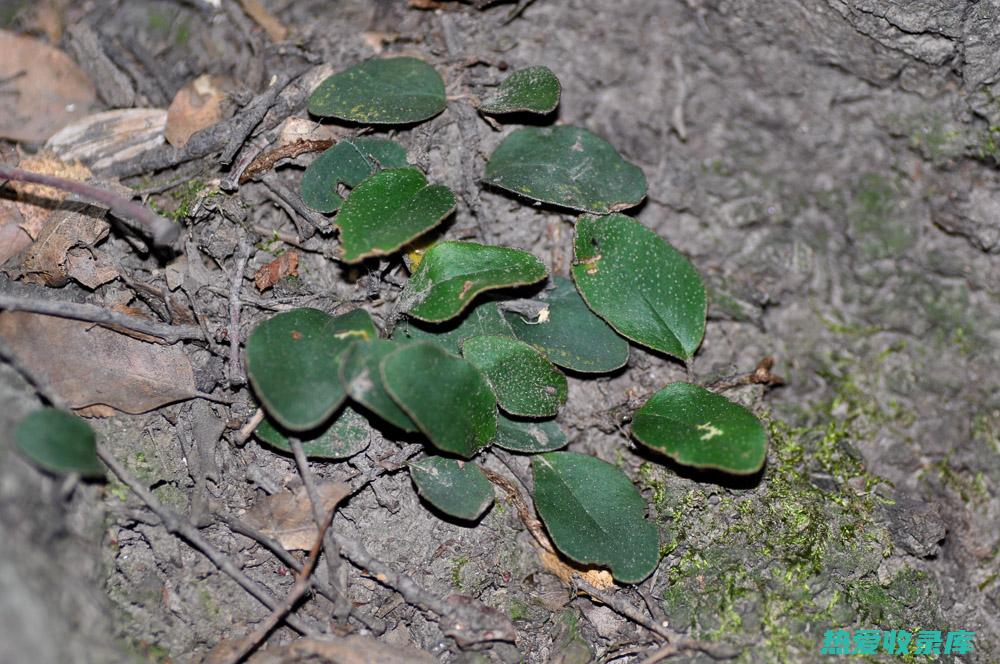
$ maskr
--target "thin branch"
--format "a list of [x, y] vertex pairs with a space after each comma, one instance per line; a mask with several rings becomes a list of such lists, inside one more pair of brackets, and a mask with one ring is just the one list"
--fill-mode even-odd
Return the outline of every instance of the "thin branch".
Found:
[[173, 248], [180, 237], [182, 228], [143, 206], [107, 190], [81, 182], [33, 172], [0, 164], [0, 180], [11, 180], [45, 185], [73, 193], [108, 207], [113, 215], [121, 219], [133, 221], [142, 231], [149, 235], [157, 246]]
[[[335, 514], [338, 505], [334, 505], [318, 525], [319, 530], [305, 563], [298, 572], [294, 586], [279, 606], [275, 608], [265, 621], [258, 626], [250, 635], [243, 639], [238, 649], [228, 660], [228, 664], [238, 664], [258, 647], [277, 626], [281, 621], [286, 619], [289, 614], [299, 601], [312, 586], [311, 576], [323, 545], [323, 541]], [[302, 443], [298, 443], [300, 450]]]
[[[134, 492], [159, 518], [168, 532], [182, 538], [204, 555], [221, 571], [226, 574], [263, 605], [273, 611], [279, 606], [279, 601], [268, 589], [246, 576], [232, 561], [205, 539], [194, 526], [174, 512], [161, 504], [147, 487], [136, 478], [102, 445], [98, 444], [97, 453], [100, 458], [116, 476]], [[292, 616], [287, 616], [285, 622], [294, 629], [304, 635], [315, 636], [321, 632]]]
[[346, 585], [346, 576], [338, 542], [333, 536], [333, 532], [323, 527], [324, 521], [323, 503], [320, 498], [300, 440], [295, 437], [290, 437], [289, 441], [300, 474], [309, 497], [314, 519], [316, 525], [326, 536], [324, 543], [327, 551], [327, 563], [330, 582], [338, 592], [339, 596], [334, 602], [334, 615], [342, 617], [349, 615], [351, 606], [346, 594], [343, 589]]
[[658, 651], [659, 658], [654, 662], [684, 650], [698, 650], [716, 659], [730, 659], [740, 654], [735, 649], [722, 644], [710, 643], [688, 638], [663, 625], [657, 623], [646, 616], [628, 602], [594, 587], [578, 575], [573, 575], [573, 585], [577, 590], [606, 605], [615, 612], [656, 635], [665, 639], [669, 642]]
[[228, 329], [229, 343], [229, 383], [232, 388], [246, 383], [240, 363], [240, 295], [243, 284], [246, 265], [251, 253], [252, 247], [246, 237], [242, 236], [237, 247], [230, 287], [229, 298], [229, 325]]
[[[220, 512], [215, 512], [215, 516], [224, 523], [231, 531], [252, 539], [272, 553], [282, 564], [297, 574], [302, 572], [303, 565], [284, 549], [281, 544], [243, 521], [231, 515]], [[351, 615], [360, 622], [375, 633], [380, 634], [385, 631], [385, 623], [377, 618], [353, 609]], [[339, 595], [333, 587], [315, 576], [310, 576], [309, 580], [312, 587], [321, 595], [333, 603]]]
[[0, 310], [24, 311], [95, 323], [106, 327], [115, 326], [154, 336], [172, 344], [183, 339], [204, 339], [205, 335], [200, 327], [193, 325], [172, 325], [143, 319], [116, 312], [91, 304], [15, 296], [0, 294]]
[[767, 356], [760, 361], [754, 371], [747, 374], [726, 377], [715, 381], [706, 386], [709, 390], [720, 392], [742, 386], [758, 384], [769, 386], [779, 386], [785, 384], [785, 380], [780, 376], [771, 373], [775, 361], [773, 357]]

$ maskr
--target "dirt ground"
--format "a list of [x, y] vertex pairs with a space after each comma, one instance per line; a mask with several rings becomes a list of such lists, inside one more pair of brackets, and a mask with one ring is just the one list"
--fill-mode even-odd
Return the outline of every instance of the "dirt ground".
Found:
[[[607, 139], [649, 178], [649, 198], [634, 214], [690, 257], [712, 291], [706, 339], [693, 364], [699, 381], [747, 371], [769, 354], [788, 384], [775, 390], [749, 386], [731, 394], [766, 421], [771, 445], [764, 474], [743, 483], [674, 467], [635, 448], [625, 425], [636, 398], [686, 376], [683, 365], [634, 347], [627, 369], [595, 380], [570, 376], [570, 400], [558, 417], [574, 449], [622, 466], [641, 489], [661, 534], [662, 563], [646, 582], [607, 591], [636, 610], [691, 638], [723, 646], [736, 662], [816, 662], [826, 629], [974, 630], [975, 650], [949, 661], [1000, 662], [1000, 35], [1000, 2], [885, 0], [540, 0], [479, 8], [474, 4], [390, 1], [269, 0], [263, 3], [290, 33], [277, 44], [233, 1], [217, 11], [199, 1], [92, 1], [53, 4], [61, 26], [90, 26], [108, 53], [124, 46], [153, 56], [118, 68], [133, 89], [132, 106], [164, 107], [182, 85], [204, 73], [231, 76], [233, 104], [248, 103], [274, 78], [327, 64], [336, 71], [381, 53], [417, 54], [442, 72], [453, 100], [441, 116], [395, 136], [432, 181], [449, 186], [461, 200], [446, 234], [531, 250], [557, 274], [566, 274], [572, 257], [572, 215], [522, 203], [478, 184], [486, 158], [512, 126], [496, 131], [462, 100], [500, 81], [510, 68], [546, 64], [564, 88], [556, 121], [584, 126]], [[107, 446], [162, 502], [194, 521], [202, 536], [256, 581], [283, 597], [295, 579], [273, 554], [224, 524], [221, 514], [239, 517], [265, 496], [300, 486], [294, 460], [237, 434], [257, 407], [250, 389], [227, 384], [229, 289], [243, 239], [252, 245], [244, 274], [241, 339], [266, 316], [297, 305], [340, 311], [364, 305], [381, 324], [396, 293], [396, 263], [383, 260], [353, 271], [330, 259], [331, 235], [323, 230], [301, 250], [300, 276], [258, 294], [251, 277], [286, 247], [253, 227], [296, 235], [295, 212], [274, 201], [282, 184], [294, 191], [310, 153], [231, 193], [218, 191], [227, 173], [214, 152], [169, 168], [133, 161], [95, 173], [141, 189], [182, 182], [148, 199], [187, 224], [189, 262], [200, 256], [192, 304], [216, 340], [183, 342], [200, 390], [232, 403], [195, 399], [140, 414], [90, 420]], [[202, 662], [220, 642], [235, 642], [268, 616], [268, 610], [160, 522], [121, 483], [79, 485], [70, 492], [10, 451], [5, 434], [42, 400], [13, 366], [0, 364], [0, 662]], [[345, 502], [332, 527], [440, 599], [458, 593], [495, 609], [512, 621], [517, 638], [466, 645], [431, 611], [423, 610], [355, 565], [342, 568], [353, 613], [337, 620], [332, 601], [317, 596], [295, 612], [300, 619], [341, 637], [352, 633], [448, 662], [640, 662], [661, 650], [662, 640], [600, 602], [573, 590], [543, 566], [518, 514], [503, 498], [474, 526], [458, 524], [425, 507], [404, 470], [383, 473]], [[132, 286], [120, 279], [96, 288], [31, 286], [0, 273], [0, 292], [102, 304], [117, 302]], [[367, 451], [344, 462], [312, 464], [318, 477], [350, 481], [406, 447], [374, 431]], [[112, 231], [104, 246], [132, 280], [164, 285], [164, 264]], [[284, 625], [272, 633], [258, 661], [381, 661], [374, 651], [320, 659], [274, 654], [298, 634]], [[32, 3], [4, 0], [0, 15], [8, 30], [43, 33]], [[531, 480], [526, 459], [513, 456], [494, 469]], [[720, 651], [685, 650], [672, 661], [714, 662]], [[284, 114], [307, 118], [302, 99]], [[269, 115], [258, 130], [264, 138], [275, 123]]]

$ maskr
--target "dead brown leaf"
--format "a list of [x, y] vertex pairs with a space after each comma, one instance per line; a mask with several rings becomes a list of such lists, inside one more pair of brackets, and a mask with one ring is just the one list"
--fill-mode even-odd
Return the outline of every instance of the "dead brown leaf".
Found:
[[552, 552], [539, 548], [538, 552], [540, 560], [545, 568], [559, 578], [564, 584], [570, 585], [574, 574], [578, 575], [593, 587], [603, 590], [614, 588], [613, 576], [607, 570], [568, 563], [564, 561]]
[[367, 636], [353, 635], [330, 641], [311, 638], [301, 638], [289, 644], [264, 650], [249, 659], [247, 664], [304, 664], [308, 662], [324, 662], [330, 664], [431, 664], [439, 660], [423, 650], [396, 647]]
[[372, 49], [377, 54], [381, 54], [387, 44], [395, 42], [399, 37], [398, 33], [383, 31], [369, 31], [361, 33], [362, 41]]
[[260, 268], [256, 273], [254, 279], [257, 289], [262, 292], [270, 288], [282, 278], [290, 276], [297, 276], [298, 270], [299, 256], [297, 251], [290, 250], [285, 252], [272, 261]]
[[197, 394], [192, 367], [181, 345], [159, 345], [146, 343], [90, 323], [25, 312], [0, 312], [0, 335], [18, 360], [33, 371], [73, 408], [82, 408], [102, 404], [132, 414], [147, 412], [163, 405], [191, 398]]
[[224, 103], [228, 97], [224, 90], [230, 81], [225, 77], [205, 74], [193, 80], [178, 91], [168, 109], [164, 133], [167, 141], [176, 148], [183, 148], [194, 133], [224, 119]]
[[[278, 493], [259, 500], [244, 516], [245, 521], [268, 536], [277, 540], [286, 550], [310, 550], [315, 542], [318, 532], [313, 516], [309, 497], [304, 486], [292, 493], [288, 492]], [[332, 510], [350, 491], [346, 484], [333, 482], [328, 482], [316, 486], [325, 511]]]
[[58, 43], [62, 38], [64, 29], [63, 16], [67, 14], [67, 9], [65, 1], [42, 0], [30, 9], [24, 20], [25, 33], [41, 33], [45, 35], [50, 43]]
[[[11, 182], [9, 186], [17, 193], [17, 205], [23, 219], [21, 226], [33, 239], [37, 239], [53, 210], [69, 196], [68, 192], [35, 183]], [[42, 152], [38, 154], [23, 157], [20, 162], [20, 167], [31, 172], [54, 176], [79, 181], [87, 181], [92, 175], [89, 169], [79, 163], [67, 164], [50, 152]]]
[[92, 290], [117, 278], [119, 274], [118, 269], [111, 263], [103, 252], [92, 252], [88, 249], [75, 248], [70, 250], [67, 255], [65, 265], [68, 276], [88, 288]]
[[164, 144], [164, 133], [168, 111], [161, 109], [121, 109], [90, 115], [64, 127], [49, 139], [45, 146], [66, 162], [80, 161], [96, 172], [107, 169], [119, 162], [133, 159]]
[[[26, 282], [41, 283], [51, 287], [62, 287], [67, 283], [70, 277], [68, 262], [70, 251], [78, 248], [89, 249], [108, 235], [110, 225], [100, 216], [94, 216], [96, 208], [82, 203], [73, 203], [53, 212], [33, 245], [24, 254], [20, 267], [20, 277]], [[85, 268], [78, 262], [76, 266], [78, 271]]]
[[424, 10], [454, 9], [454, 3], [441, 2], [440, 0], [408, 0], [408, 6], [413, 9]]
[[22, 227], [23, 219], [15, 201], [8, 199], [0, 198], [0, 266], [2, 266], [6, 261], [15, 256], [31, 245], [32, 239]]
[[99, 105], [95, 89], [82, 70], [63, 52], [34, 39], [0, 29], [0, 82], [0, 136], [11, 140], [32, 143], [41, 143], [61, 128], [84, 117]]
[[286, 40], [289, 31], [287, 27], [272, 14], [257, 0], [240, 0], [240, 4], [247, 15], [255, 22], [262, 27], [272, 42], [281, 42]]

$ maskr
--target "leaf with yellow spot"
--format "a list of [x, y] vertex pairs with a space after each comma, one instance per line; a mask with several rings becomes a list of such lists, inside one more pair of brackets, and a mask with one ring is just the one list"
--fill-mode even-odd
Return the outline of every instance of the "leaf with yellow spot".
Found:
[[448, 320], [460, 314], [480, 292], [535, 283], [547, 277], [547, 270], [540, 260], [529, 252], [511, 248], [456, 241], [445, 241], [437, 244], [428, 250], [415, 273], [404, 289], [400, 299], [404, 310], [412, 317], [429, 322], [440, 322]]
[[308, 109], [311, 114], [366, 124], [410, 124], [428, 119], [443, 111], [446, 105], [445, 85], [441, 77], [433, 67], [424, 61], [409, 56], [368, 60], [327, 78], [316, 88], [309, 100]]
[[697, 351], [704, 334], [707, 303], [705, 289], [699, 274], [684, 256], [654, 232], [632, 218], [618, 213], [603, 217], [584, 216], [577, 223], [574, 245], [575, 255], [572, 275], [579, 291], [590, 308], [623, 336], [642, 345], [682, 359], [689, 359]]
[[369, 315], [360, 309], [335, 317], [315, 309], [301, 308], [279, 314], [259, 324], [251, 333], [246, 344], [247, 375], [264, 409], [279, 425], [293, 432], [305, 431], [317, 427], [333, 414], [345, 400], [346, 394], [339, 378], [339, 366], [342, 353], [359, 338], [377, 338], [377, 331]]
[[633, 415], [632, 434], [643, 445], [668, 456], [680, 464], [701, 468], [711, 468], [739, 475], [751, 474], [760, 470], [766, 458], [767, 436], [758, 419], [746, 408], [708, 390], [685, 382], [677, 382], [667, 386], [656, 393]]
[[342, 258], [346, 263], [355, 263], [372, 256], [388, 255], [437, 226], [455, 210], [455, 197], [447, 187], [429, 184], [423, 174], [417, 168], [395, 168], [381, 171], [366, 179], [353, 189], [340, 208], [334, 222], [340, 230], [343, 251]]

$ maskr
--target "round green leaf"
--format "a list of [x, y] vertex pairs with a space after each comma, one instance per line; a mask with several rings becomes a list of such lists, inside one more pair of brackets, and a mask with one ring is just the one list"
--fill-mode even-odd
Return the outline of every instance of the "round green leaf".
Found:
[[394, 141], [374, 138], [357, 138], [343, 140], [324, 152], [305, 169], [300, 185], [300, 191], [303, 201], [318, 212], [329, 213], [338, 210], [343, 201], [336, 188], [340, 184], [353, 188], [380, 169], [407, 167], [406, 149]]
[[381, 374], [387, 392], [437, 449], [469, 459], [495, 437], [497, 426], [496, 400], [485, 378], [471, 363], [446, 351], [434, 343], [424, 342], [401, 347], [386, 356], [381, 363]]
[[703, 338], [706, 316], [706, 294], [700, 276], [688, 260], [663, 239], [634, 219], [620, 214], [604, 217], [583, 216], [577, 223], [575, 241], [575, 258], [571, 273], [587, 305], [623, 336], [640, 344], [682, 359], [689, 359], [695, 353]]
[[105, 477], [105, 472], [96, 452], [96, 437], [91, 427], [79, 417], [54, 408], [44, 408], [31, 413], [21, 420], [14, 432], [14, 440], [19, 450], [40, 468], [55, 473], [76, 473], [85, 477]]
[[487, 163], [484, 182], [521, 195], [530, 199], [578, 210], [602, 214], [630, 208], [638, 204], [645, 197], [647, 188], [645, 176], [639, 167], [624, 160], [609, 143], [585, 129], [571, 126], [558, 126], [549, 128], [527, 127], [513, 131], [495, 150]]
[[346, 350], [341, 358], [340, 373], [341, 380], [349, 397], [390, 424], [404, 431], [417, 431], [416, 425], [399, 407], [386, 391], [379, 368], [382, 359], [400, 346], [397, 342], [386, 340], [375, 340], [365, 343], [356, 343]]
[[665, 454], [679, 463], [689, 466], [716, 469], [739, 475], [751, 474], [760, 470], [765, 462], [767, 446], [767, 436], [758, 419], [746, 408], [710, 391], [685, 382], [678, 382], [668, 385], [653, 395], [632, 417], [632, 435], [646, 447]]
[[511, 248], [485, 245], [471, 242], [448, 241], [437, 244], [427, 251], [415, 273], [405, 287], [401, 296], [403, 307], [410, 316], [429, 322], [441, 322], [457, 316], [479, 293], [488, 290], [530, 284], [545, 278], [547, 270], [542, 262], [529, 252]]
[[504, 312], [505, 317], [516, 337], [538, 349], [554, 364], [575, 371], [587, 373], [604, 373], [616, 370], [627, 363], [629, 356], [629, 344], [601, 319], [592, 312], [581, 297], [571, 280], [557, 275], [553, 280], [554, 288], [543, 293], [539, 298], [547, 304], [538, 317], [533, 320], [527, 320], [515, 312]]
[[409, 471], [420, 496], [444, 513], [463, 520], [472, 521], [477, 519], [487, 510], [494, 500], [493, 486], [476, 464], [439, 456], [432, 456], [409, 463]]
[[465, 339], [475, 336], [488, 335], [511, 336], [512, 331], [495, 301], [484, 301], [469, 308], [461, 317], [442, 324], [430, 324], [408, 319], [401, 321], [393, 330], [392, 339], [403, 342], [424, 341], [431, 341], [456, 354], [461, 354], [461, 345]]
[[374, 339], [378, 335], [369, 315], [361, 309], [336, 317], [314, 309], [302, 308], [278, 314], [258, 325], [251, 333], [246, 344], [246, 362], [249, 379], [265, 410], [282, 426], [293, 431], [305, 431], [318, 426], [337, 410], [346, 396], [338, 376], [340, 355], [353, 341]]
[[503, 81], [492, 96], [481, 104], [480, 111], [489, 114], [502, 114], [516, 112], [528, 112], [542, 114], [550, 113], [559, 105], [561, 86], [555, 74], [545, 66], [536, 66], [515, 71]]
[[381, 171], [369, 177], [353, 189], [342, 205], [334, 221], [340, 229], [344, 261], [350, 263], [358, 262], [368, 257], [393, 253], [407, 243], [438, 225], [455, 209], [456, 202], [453, 194], [446, 186], [428, 185], [423, 174], [417, 168], [396, 168]]
[[645, 518], [647, 505], [626, 475], [616, 467], [595, 457], [569, 452], [551, 452], [532, 458], [535, 506], [555, 545], [566, 556], [579, 563], [608, 567], [616, 581], [624, 583], [639, 583], [657, 567], [659, 559], [659, 541], [656, 527]]
[[551, 451], [561, 448], [567, 444], [566, 434], [554, 420], [537, 421], [512, 419], [501, 413], [499, 416], [497, 436], [493, 444], [511, 451], [529, 454], [533, 454]]
[[405, 124], [419, 122], [430, 118], [444, 110], [446, 103], [444, 82], [434, 68], [425, 62], [410, 56], [369, 60], [327, 78], [316, 89], [309, 100], [308, 109], [311, 114], [367, 124]]
[[268, 419], [263, 420], [254, 431], [255, 437], [271, 446], [289, 453], [293, 452], [288, 439], [291, 435], [299, 438], [306, 456], [312, 458], [335, 459], [343, 459], [351, 457], [365, 450], [370, 444], [372, 433], [371, 427], [364, 417], [349, 407], [345, 407], [342, 412], [324, 424], [309, 431], [296, 433], [285, 430], [276, 423]]
[[529, 417], [548, 417], [555, 416], [560, 406], [566, 402], [568, 391], [567, 378], [551, 363], [532, 346], [512, 338], [501, 336], [477, 336], [465, 340], [462, 347], [463, 356], [482, 372], [492, 387], [501, 408], [514, 415]]

